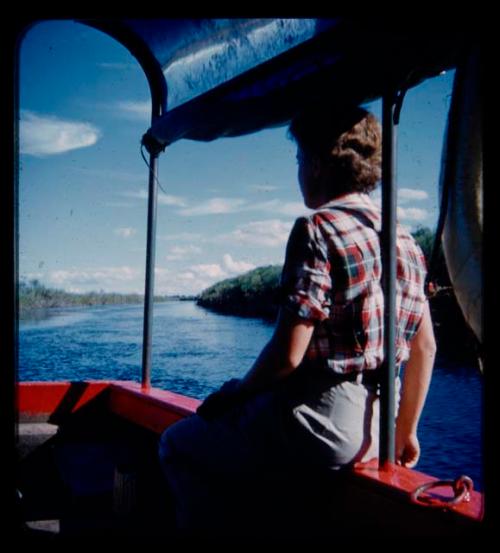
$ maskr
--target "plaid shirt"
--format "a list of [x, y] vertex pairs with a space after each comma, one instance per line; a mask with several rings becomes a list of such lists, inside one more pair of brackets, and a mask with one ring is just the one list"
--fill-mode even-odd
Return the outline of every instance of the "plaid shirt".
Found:
[[[297, 219], [289, 237], [281, 282], [284, 306], [302, 318], [316, 321], [315, 329], [304, 360], [326, 365], [337, 374], [378, 368], [383, 360], [383, 324], [384, 300], [381, 282], [381, 259], [379, 235], [381, 228], [381, 216], [379, 210], [366, 194], [350, 193], [330, 202], [309, 216]], [[410, 234], [399, 224], [397, 229], [396, 338], [396, 363], [408, 360], [411, 340], [415, 334], [421, 321], [425, 300], [424, 285], [426, 269], [423, 253]]]

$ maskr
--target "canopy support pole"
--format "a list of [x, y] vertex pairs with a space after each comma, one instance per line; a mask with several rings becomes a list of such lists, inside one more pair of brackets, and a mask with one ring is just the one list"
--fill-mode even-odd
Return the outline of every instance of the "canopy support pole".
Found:
[[151, 384], [152, 337], [153, 325], [154, 289], [156, 238], [157, 205], [158, 185], [158, 161], [159, 155], [156, 153], [150, 155], [149, 172], [148, 212], [146, 262], [143, 332], [142, 371], [142, 389], [150, 388]]
[[383, 112], [382, 117], [383, 126], [382, 143], [382, 231], [381, 242], [382, 264], [382, 273], [384, 296], [384, 362], [382, 368], [382, 376], [380, 400], [380, 419], [379, 468], [382, 470], [395, 461], [395, 413], [396, 343], [396, 246], [397, 230], [396, 223], [397, 201], [396, 172], [396, 147], [397, 139], [395, 118], [398, 114], [397, 96], [393, 94], [387, 94], [383, 97], [382, 108]]
[[[147, 389], [151, 387], [152, 347], [155, 268], [156, 240], [157, 212], [158, 182], [159, 150], [150, 153], [149, 162], [148, 207], [147, 234], [145, 280], [143, 332], [142, 371], [142, 389]], [[150, 83], [152, 106], [152, 115], [151, 120], [153, 125], [165, 110], [166, 100], [166, 95], [161, 93]]]

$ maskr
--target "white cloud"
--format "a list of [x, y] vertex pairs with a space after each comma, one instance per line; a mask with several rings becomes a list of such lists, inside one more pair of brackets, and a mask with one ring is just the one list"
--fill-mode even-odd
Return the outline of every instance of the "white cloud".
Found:
[[189, 216], [220, 214], [257, 211], [272, 213], [276, 215], [282, 215], [296, 217], [312, 212], [307, 209], [302, 202], [288, 202], [278, 199], [273, 199], [262, 202], [252, 203], [247, 200], [240, 198], [226, 198], [216, 197], [208, 200], [201, 204], [183, 209], [178, 212], [180, 215]]
[[179, 270], [178, 268], [166, 269], [155, 269], [155, 294], [175, 295], [180, 294], [191, 295], [195, 295], [217, 282], [223, 279], [239, 273], [245, 272], [255, 266], [248, 263], [234, 260], [227, 253], [223, 258], [223, 263], [196, 264]]
[[202, 251], [200, 247], [192, 245], [188, 245], [184, 246], [174, 246], [170, 248], [169, 253], [165, 257], [166, 260], [171, 261], [183, 259], [192, 255], [196, 255], [201, 253]]
[[79, 270], [75, 269], [69, 270], [62, 270], [52, 271], [50, 274], [50, 281], [62, 284], [70, 280], [80, 283], [96, 282], [100, 279], [114, 279], [124, 281], [129, 281], [135, 279], [138, 273], [137, 269], [126, 266], [120, 267], [109, 267], [94, 269]]
[[[421, 201], [429, 199], [429, 195], [426, 191], [419, 189], [405, 188], [401, 188], [397, 190], [397, 196], [398, 204], [406, 205], [410, 201]], [[382, 192], [380, 188], [372, 194], [371, 198], [376, 204], [380, 206], [381, 204]]]
[[151, 101], [121, 101], [117, 103], [117, 107], [125, 117], [136, 120], [147, 121], [151, 116]]
[[253, 185], [249, 187], [250, 189], [251, 190], [259, 192], [271, 192], [276, 190], [280, 188], [279, 187], [274, 185], [263, 184], [265, 185]]
[[215, 264], [203, 264], [195, 265], [190, 268], [192, 273], [193, 272], [198, 276], [213, 278], [222, 278], [227, 276], [227, 274], [222, 268], [219, 264], [213, 263]]
[[75, 268], [59, 270], [49, 272], [46, 278], [49, 286], [60, 287], [67, 290], [77, 290], [81, 291], [102, 290], [113, 292], [136, 292], [140, 293], [143, 286], [142, 279], [142, 273], [138, 268], [127, 266], [107, 267], [75, 269]]
[[[397, 216], [398, 220], [405, 221], [409, 221], [420, 222], [425, 220], [429, 218], [429, 210], [423, 209], [424, 208], [408, 207], [406, 204], [405, 198], [402, 202], [405, 207], [398, 205], [397, 210]], [[377, 195], [371, 198], [377, 206], [381, 209], [381, 197]], [[421, 197], [415, 199], [424, 199], [422, 195]], [[408, 196], [411, 196], [411, 193], [408, 193]]]
[[157, 282], [161, 282], [165, 280], [170, 278], [172, 274], [171, 270], [167, 268], [155, 267], [155, 281]]
[[205, 287], [205, 281], [199, 278], [191, 271], [180, 271], [172, 269], [157, 267], [155, 270], [155, 294], [164, 295], [168, 295], [185, 294], [189, 295], [198, 293]]
[[222, 264], [218, 263], [195, 264], [180, 271], [176, 269], [168, 270], [164, 270], [163, 275], [156, 274], [156, 285], [157, 293], [164, 294], [197, 294], [214, 283], [229, 276], [242, 273], [255, 268], [254, 265], [245, 261], [238, 261], [233, 259], [230, 254], [225, 254], [222, 260]]
[[183, 272], [173, 272], [168, 278], [162, 279], [156, 278], [155, 289], [155, 293], [171, 295], [177, 294], [196, 295], [219, 279], [206, 278], [200, 274], [195, 274], [195, 272], [187, 270]]
[[297, 217], [304, 215], [308, 213], [313, 213], [301, 202], [284, 202], [278, 199], [275, 199], [255, 204], [249, 208], [249, 210], [264, 211], [279, 215], [283, 215]]
[[223, 263], [226, 270], [231, 273], [241, 273], [246, 272], [255, 268], [255, 265], [244, 261], [237, 261], [232, 258], [230, 254], [224, 254], [223, 259]]
[[[28, 280], [37, 279], [49, 287], [61, 288], [69, 292], [80, 293], [103, 290], [107, 292], [144, 294], [144, 269], [127, 266], [121, 267], [75, 268], [57, 270], [45, 273], [39, 272], [32, 272], [23, 274], [23, 278]], [[204, 289], [223, 278], [229, 276], [219, 263], [212, 264], [199, 264], [182, 270], [165, 268], [160, 266], [155, 268], [155, 294], [162, 295], [186, 294], [190, 295], [199, 293]]]
[[[169, 195], [159, 192], [157, 198], [158, 204], [163, 205], [173, 206], [180, 207], [185, 207], [187, 204], [185, 199], [181, 197], [173, 195]], [[141, 190], [131, 191], [126, 191], [121, 194], [123, 197], [136, 199], [147, 200], [148, 196], [148, 192], [142, 188]]]
[[167, 195], [163, 193], [158, 193], [158, 202], [160, 205], [164, 205], [182, 207], [186, 206], [187, 204], [184, 198], [177, 196], [171, 195]]
[[409, 221], [422, 221], [428, 218], [429, 214], [426, 210], [418, 208], [406, 208], [398, 207], [397, 211], [397, 215], [399, 219]]
[[41, 157], [63, 153], [72, 150], [92, 146], [97, 142], [101, 134], [96, 127], [88, 123], [64, 120], [54, 116], [41, 116], [29, 111], [23, 111], [21, 115], [20, 128], [20, 153]]
[[193, 216], [217, 214], [223, 214], [232, 213], [240, 211], [246, 203], [246, 200], [239, 198], [213, 198], [200, 205], [186, 208], [179, 211], [178, 214], [185, 216]]
[[287, 242], [288, 236], [292, 226], [292, 222], [287, 222], [276, 219], [261, 221], [255, 221], [238, 226], [234, 231], [224, 237], [235, 241], [239, 243], [272, 247], [281, 246]]
[[398, 199], [405, 200], [426, 200], [429, 196], [427, 192], [423, 190], [417, 189], [406, 188], [402, 188], [398, 190]]
[[130, 191], [125, 191], [120, 194], [120, 196], [124, 196], [122, 197], [137, 199], [146, 200], [148, 196], [148, 193], [144, 190], [143, 190]]
[[114, 233], [119, 236], [125, 238], [129, 238], [133, 236], [137, 233], [137, 229], [130, 227], [122, 227], [114, 229]]
[[233, 259], [230, 254], [225, 254], [222, 261], [222, 265], [218, 263], [200, 264], [196, 264], [183, 271], [172, 271], [169, 273], [165, 273], [165, 278], [159, 278], [156, 275], [157, 292], [163, 294], [197, 294], [214, 283], [231, 275], [242, 273], [255, 268], [253, 264], [243, 261], [238, 261]]

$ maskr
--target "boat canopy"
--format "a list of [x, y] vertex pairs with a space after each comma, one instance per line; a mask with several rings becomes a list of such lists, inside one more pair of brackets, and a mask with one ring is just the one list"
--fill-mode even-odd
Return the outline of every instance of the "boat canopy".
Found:
[[237, 136], [284, 124], [298, 111], [312, 102], [327, 101], [337, 104], [368, 102], [393, 91], [408, 88], [455, 65], [463, 52], [467, 35], [462, 27], [426, 17], [413, 17], [395, 19], [374, 17], [319, 19], [160, 19], [118, 20], [94, 19], [81, 21], [101, 30], [118, 40], [136, 57], [146, 73], [152, 92], [152, 124], [142, 140], [150, 153], [162, 151], [168, 145], [182, 138], [207, 141], [226, 136]]

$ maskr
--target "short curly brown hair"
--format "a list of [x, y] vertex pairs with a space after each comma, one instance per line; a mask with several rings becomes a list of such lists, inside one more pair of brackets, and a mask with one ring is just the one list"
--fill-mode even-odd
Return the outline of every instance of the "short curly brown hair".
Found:
[[376, 117], [366, 110], [358, 106], [336, 109], [317, 105], [302, 112], [291, 121], [289, 128], [289, 135], [306, 154], [315, 155], [329, 164], [335, 177], [335, 189], [368, 193], [374, 190], [381, 178], [382, 138], [381, 127]]

